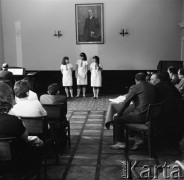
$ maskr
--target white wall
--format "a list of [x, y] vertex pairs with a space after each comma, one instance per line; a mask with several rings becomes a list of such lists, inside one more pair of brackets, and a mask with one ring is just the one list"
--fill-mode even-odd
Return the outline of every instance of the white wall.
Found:
[[[5, 61], [12, 66], [23, 66], [28, 70], [59, 70], [62, 57], [66, 55], [70, 57], [70, 62], [74, 65], [81, 51], [86, 52], [88, 59], [94, 55], [99, 56], [105, 70], [131, 70], [156, 69], [159, 60], [180, 60], [181, 30], [178, 26], [178, 23], [181, 22], [181, 0], [92, 0], [6, 0], [2, 0], [2, 14], [4, 45], [4, 49]], [[75, 23], [75, 4], [88, 3], [104, 3], [104, 32], [105, 44], [81, 45], [76, 44]], [[119, 34], [121, 28], [127, 28], [130, 34], [124, 37]], [[62, 30], [63, 35], [60, 39], [53, 36], [55, 30]], [[20, 33], [17, 29], [21, 28]]]
[[[3, 31], [2, 22], [2, 18], [0, 18], [0, 60], [0, 64], [4, 63], [4, 51], [3, 36]], [[0, 17], [2, 16], [1, 3], [0, 1]]]

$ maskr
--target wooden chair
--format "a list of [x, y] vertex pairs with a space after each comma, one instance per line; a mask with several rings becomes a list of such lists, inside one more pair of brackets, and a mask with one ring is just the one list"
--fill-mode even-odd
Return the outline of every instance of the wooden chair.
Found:
[[56, 163], [58, 163], [58, 158], [59, 160], [57, 149], [57, 143], [56, 138], [52, 136], [53, 135], [49, 136], [48, 121], [47, 116], [40, 116], [38, 117], [20, 117], [24, 124], [28, 132], [28, 135], [31, 136], [37, 136], [41, 139], [43, 140], [44, 144], [43, 151], [44, 169], [44, 173], [45, 179], [47, 176], [47, 160], [48, 148], [53, 145], [54, 145], [54, 149], [56, 154]]
[[[21, 160], [18, 157], [16, 153], [15, 146], [17, 139], [16, 137], [1, 137], [0, 140], [0, 176], [4, 179], [8, 178], [9, 176], [13, 179], [25, 179], [30, 178], [30, 174], [28, 173], [30, 170], [28, 167], [26, 170], [25, 165], [25, 163]], [[37, 174], [37, 178], [39, 178], [39, 170], [38, 170], [34, 172], [34, 174], [36, 173]], [[33, 174], [32, 175], [33, 177]]]
[[47, 112], [48, 121], [51, 126], [52, 126], [53, 123], [53, 126], [57, 125], [57, 126], [62, 128], [64, 127], [67, 134], [66, 133], [67, 137], [67, 144], [69, 148], [71, 146], [70, 133], [70, 123], [67, 119], [66, 117], [67, 111], [66, 104], [62, 103], [64, 104], [42, 104], [44, 108]]
[[14, 159], [12, 151], [12, 142], [15, 141], [16, 137], [1, 137], [0, 140], [0, 159], [1, 163], [3, 161], [12, 160]]
[[162, 102], [160, 103], [154, 104], [150, 104], [148, 108], [147, 116], [145, 124], [126, 124], [125, 127], [125, 135], [126, 151], [130, 150], [129, 149], [129, 131], [133, 131], [138, 132], [142, 134], [146, 134], [148, 141], [148, 148], [150, 157], [152, 156], [152, 152], [153, 148], [152, 143], [153, 143], [152, 141], [155, 134], [154, 131], [156, 130], [155, 123], [157, 123], [161, 117], [163, 111], [163, 107], [164, 103]]
[[3, 137], [5, 138], [0, 138], [0, 174], [4, 179], [8, 173], [9, 174], [10, 174], [16, 177], [17, 175], [15, 173], [16, 171], [14, 167], [16, 165], [15, 162], [15, 157], [13, 151], [12, 144], [14, 140], [15, 142], [16, 137]]

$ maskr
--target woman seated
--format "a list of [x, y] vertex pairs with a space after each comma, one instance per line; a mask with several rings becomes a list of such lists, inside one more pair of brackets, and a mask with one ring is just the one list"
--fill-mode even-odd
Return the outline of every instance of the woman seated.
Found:
[[[18, 174], [19, 170], [28, 175], [30, 171], [31, 170], [35, 169], [35, 170], [40, 166], [42, 158], [42, 148], [40, 148], [43, 144], [43, 143], [37, 136], [36, 141], [32, 142], [31, 143], [28, 137], [27, 132], [22, 122], [18, 117], [13, 115], [9, 115], [8, 113], [11, 108], [14, 101], [14, 97], [12, 89], [6, 83], [0, 82], [0, 137], [16, 137], [16, 140], [14, 144], [16, 158], [20, 164], [24, 164], [21, 168], [20, 166], [14, 167], [17, 171]], [[0, 174], [2, 170], [2, 167], [0, 167]]]
[[34, 100], [30, 101], [28, 98], [29, 94], [29, 89], [30, 91], [29, 84], [28, 85], [27, 81], [21, 80], [19, 81], [17, 81], [14, 86], [14, 93], [17, 98], [17, 102], [16, 103], [10, 111], [9, 114], [15, 115], [18, 116], [34, 117], [39, 116], [46, 116], [47, 114], [47, 113], [41, 104], [38, 100]]

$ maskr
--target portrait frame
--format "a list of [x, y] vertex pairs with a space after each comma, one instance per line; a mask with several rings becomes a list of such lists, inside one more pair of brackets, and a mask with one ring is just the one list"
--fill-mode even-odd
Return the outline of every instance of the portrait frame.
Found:
[[103, 3], [90, 3], [86, 4], [75, 4], [75, 15], [76, 33], [76, 44], [104, 44], [104, 8]]

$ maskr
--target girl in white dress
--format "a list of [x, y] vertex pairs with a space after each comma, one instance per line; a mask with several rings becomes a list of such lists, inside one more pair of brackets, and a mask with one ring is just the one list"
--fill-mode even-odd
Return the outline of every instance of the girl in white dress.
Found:
[[61, 68], [60, 66], [61, 72], [63, 75], [62, 81], [63, 85], [65, 87], [65, 91], [68, 98], [69, 96], [69, 91], [72, 99], [73, 97], [73, 83], [72, 74], [73, 68], [72, 64], [69, 63], [69, 57], [65, 56], [62, 61]]
[[98, 56], [94, 56], [93, 58], [94, 60], [93, 64], [92, 62], [90, 66], [91, 76], [91, 87], [93, 87], [93, 93], [94, 97], [92, 98], [97, 99], [99, 99], [99, 92], [100, 88], [102, 85], [102, 66], [99, 62], [99, 58]]
[[82, 86], [82, 89], [83, 97], [86, 98], [86, 93], [87, 77], [88, 65], [87, 58], [86, 54], [82, 52], [80, 55], [80, 59], [78, 61], [77, 59], [76, 65], [75, 74], [77, 81], [77, 96], [75, 97], [79, 97], [80, 96], [81, 88]]

